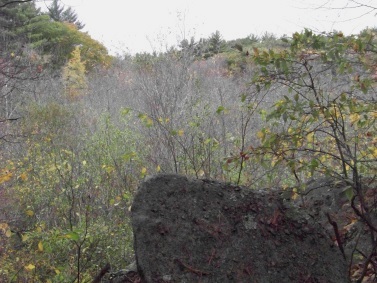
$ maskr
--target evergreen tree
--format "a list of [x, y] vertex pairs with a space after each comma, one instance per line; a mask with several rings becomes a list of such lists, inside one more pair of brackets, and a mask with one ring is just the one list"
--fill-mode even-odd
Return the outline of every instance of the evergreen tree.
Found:
[[[0, 11], [0, 49], [4, 49], [5, 45], [9, 40], [9, 39], [14, 37], [14, 33], [12, 31], [12, 20], [11, 22], [14, 7], [12, 7], [10, 5], [3, 7]], [[2, 5], [6, 4], [6, 1], [2, 0], [0, 0], [0, 5]]]
[[217, 31], [211, 35], [209, 39], [209, 51], [214, 54], [217, 54], [223, 52], [225, 47], [225, 42], [222, 37], [219, 31]]
[[61, 16], [64, 10], [64, 6], [60, 6], [58, 0], [54, 0], [50, 6], [48, 8], [48, 14], [52, 20], [53, 19], [55, 21], [61, 21]]
[[0, 46], [3, 51], [11, 47], [14, 48], [14, 44], [17, 43], [20, 45], [24, 44], [27, 40], [27, 36], [18, 30], [24, 26], [28, 25], [33, 18], [37, 17], [39, 11], [32, 2], [28, 3], [15, 3], [10, 0], [0, 0]]
[[77, 29], [81, 30], [85, 26], [82, 22], [78, 21], [78, 17], [74, 10], [70, 7], [66, 9], [65, 10], [64, 4], [62, 7], [59, 3], [59, 0], [53, 0], [52, 4], [48, 7], [48, 14], [54, 21], [61, 22], [66, 22], [71, 23], [76, 25]]

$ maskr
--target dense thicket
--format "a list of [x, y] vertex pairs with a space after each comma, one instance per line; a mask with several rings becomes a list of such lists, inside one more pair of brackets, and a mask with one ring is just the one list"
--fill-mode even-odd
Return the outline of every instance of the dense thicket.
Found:
[[[147, 175], [162, 172], [173, 172], [201, 178], [214, 178], [255, 188], [280, 186], [286, 188], [289, 196], [296, 198], [305, 192], [305, 183], [312, 178], [326, 175], [346, 184], [345, 191], [354, 212], [348, 224], [352, 225], [358, 221], [366, 223], [372, 247], [368, 253], [359, 253], [355, 246], [354, 258], [349, 259], [351, 276], [356, 279], [375, 276], [376, 232], [375, 214], [376, 206], [374, 195], [376, 171], [376, 121], [377, 116], [375, 87], [376, 57], [376, 32], [368, 29], [356, 36], [345, 36], [340, 33], [320, 35], [307, 31], [280, 40], [267, 33], [260, 38], [252, 35], [247, 38], [226, 42], [218, 31], [206, 39], [183, 40], [179, 46], [160, 53], [134, 55], [123, 58], [111, 58], [103, 46], [78, 29], [76, 17], [68, 23], [42, 13], [31, 3], [16, 3], [0, 8], [1, 33], [0, 74], [0, 162], [0, 280], [61, 282], [88, 281], [108, 262], [116, 269], [128, 264], [133, 259], [132, 234], [128, 220], [129, 209], [136, 186]], [[338, 232], [337, 245], [341, 244], [350, 226]], [[62, 15], [61, 5], [55, 9]]]

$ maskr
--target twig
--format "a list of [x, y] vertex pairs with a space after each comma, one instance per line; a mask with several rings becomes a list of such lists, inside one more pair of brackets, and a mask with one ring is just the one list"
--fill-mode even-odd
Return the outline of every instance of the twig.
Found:
[[210, 256], [208, 260], [208, 263], [211, 264], [211, 263], [214, 258], [216, 254], [216, 249], [213, 249]]
[[364, 265], [362, 273], [359, 278], [356, 282], [358, 283], [362, 283], [365, 276], [366, 276], [368, 269], [369, 263], [371, 262], [372, 258], [375, 254], [374, 252], [377, 247], [377, 241], [376, 241], [373, 246], [372, 251], [366, 259], [364, 263]]
[[197, 269], [183, 262], [179, 259], [176, 259], [177, 262], [185, 268], [191, 272], [200, 276], [205, 275], [210, 275], [210, 273], [208, 272]]
[[330, 224], [332, 225], [335, 233], [337, 244], [338, 242], [338, 246], [345, 260], [346, 260], [346, 257], [343, 246], [343, 243], [341, 239], [337, 223], [331, 219], [330, 214], [328, 213], [326, 213], [326, 215]]

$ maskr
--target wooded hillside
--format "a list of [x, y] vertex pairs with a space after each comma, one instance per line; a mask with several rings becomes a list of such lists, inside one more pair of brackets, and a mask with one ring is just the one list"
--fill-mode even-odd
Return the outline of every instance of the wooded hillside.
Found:
[[[347, 225], [361, 221], [367, 224], [372, 248], [368, 254], [362, 253], [355, 247], [354, 258], [349, 259], [350, 277], [360, 283], [364, 278], [375, 279], [377, 272], [377, 234], [376, 205], [377, 143], [376, 129], [377, 32], [373, 29], [365, 29], [361, 34], [346, 36], [340, 32], [319, 35], [307, 29], [282, 39], [269, 34], [230, 41], [223, 40], [218, 30], [208, 38], [183, 40], [180, 45], [159, 53], [142, 53], [120, 57], [111, 57], [104, 46], [80, 30], [83, 26], [75, 12], [54, 1], [47, 13], [43, 13], [31, 2], [0, 0], [0, 282], [88, 282], [109, 262], [115, 271], [129, 264], [133, 258], [132, 242], [133, 238], [128, 216], [135, 190], [145, 176], [158, 173], [177, 173], [197, 178], [215, 179], [255, 188], [284, 187], [291, 198], [299, 198], [309, 180], [325, 176], [346, 184], [344, 191], [354, 212]], [[334, 243], [340, 246], [350, 226], [338, 228]]]

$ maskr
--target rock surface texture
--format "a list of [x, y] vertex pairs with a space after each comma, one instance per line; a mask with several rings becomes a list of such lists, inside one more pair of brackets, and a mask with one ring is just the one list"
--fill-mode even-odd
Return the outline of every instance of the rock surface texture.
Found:
[[303, 210], [290, 204], [278, 190], [254, 190], [206, 180], [192, 180], [176, 175], [157, 175], [146, 180], [140, 187], [135, 197], [131, 214], [134, 233], [137, 268], [143, 282], [256, 282], [260, 283], [279, 282], [348, 282], [346, 265], [342, 255], [321, 227]]

